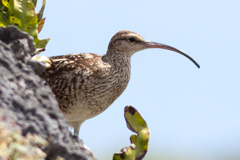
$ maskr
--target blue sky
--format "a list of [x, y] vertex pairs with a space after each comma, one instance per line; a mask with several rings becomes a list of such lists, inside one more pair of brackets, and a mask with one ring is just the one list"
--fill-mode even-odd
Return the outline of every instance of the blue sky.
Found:
[[199, 1], [183, 0], [179, 1], [175, 0], [164, 1], [150, 0], [146, 1], [134, 0], [111, 1], [107, 0], [96, 1], [91, 0], [87, 1], [72, 0], [58, 3], [48, 0], [46, 4], [45, 13], [46, 20], [44, 28], [40, 34], [40, 38], [52, 38], [43, 54], [49, 56], [73, 53], [90, 53], [105, 54], [111, 37], [117, 32], [124, 29], [134, 31], [149, 40], [170, 45], [184, 51], [192, 57], [200, 64], [201, 68], [196, 68], [193, 63], [184, 57], [174, 52], [158, 49], [145, 50], [137, 53], [132, 57], [132, 72], [131, 79], [127, 88], [121, 96], [102, 114], [85, 122], [80, 130], [80, 136], [98, 159], [111, 159], [113, 153], [130, 144], [129, 138], [132, 133], [126, 127], [123, 115], [124, 107], [131, 104], [140, 112], [147, 122], [151, 132], [149, 151], [147, 156], [157, 155], [161, 157], [167, 155], [202, 155], [210, 157], [223, 157], [238, 156], [240, 147], [240, 78], [239, 74], [240, 64], [240, 51], [239, 47], [240, 39], [240, 1], [234, 0], [227, 1], [219, 0], [203, 0]]

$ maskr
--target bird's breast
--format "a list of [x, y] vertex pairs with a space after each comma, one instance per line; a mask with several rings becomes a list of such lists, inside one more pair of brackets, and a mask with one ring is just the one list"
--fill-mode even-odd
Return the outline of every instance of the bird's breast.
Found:
[[99, 108], [99, 111], [95, 110], [96, 112], [103, 111], [113, 103], [123, 92], [127, 86], [130, 78], [130, 71], [128, 68], [119, 70], [117, 69], [110, 68], [109, 70], [105, 69], [96, 71], [95, 76], [88, 77], [91, 79], [85, 81], [82, 87], [81, 91], [84, 96], [80, 96], [82, 100], [87, 102], [89, 106], [98, 106], [93, 108]]

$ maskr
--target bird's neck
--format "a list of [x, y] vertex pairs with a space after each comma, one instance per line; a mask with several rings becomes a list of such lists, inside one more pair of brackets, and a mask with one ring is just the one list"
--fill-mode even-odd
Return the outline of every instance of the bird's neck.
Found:
[[106, 52], [108, 53], [102, 57], [104, 58], [102, 58], [104, 62], [108, 63], [113, 67], [117, 69], [123, 70], [121, 69], [126, 68], [124, 69], [128, 68], [130, 73], [131, 63], [131, 57], [123, 53], [119, 53], [113, 52], [115, 53], [110, 52]]
[[118, 85], [122, 86], [121, 87], [121, 93], [123, 92], [127, 85], [130, 79], [131, 73], [131, 57], [125, 56], [125, 55], [121, 53], [117, 53], [117, 55], [115, 51], [115, 54], [107, 53], [107, 54], [102, 57], [104, 58], [102, 58], [104, 62], [109, 64], [110, 66], [111, 64], [111, 74], [116, 75], [118, 78]]
[[[123, 54], [114, 52], [116, 53], [114, 54], [108, 53], [102, 57], [102, 60], [106, 63], [107, 63], [111, 66], [110, 69], [110, 73], [112, 76], [113, 84], [113, 88], [117, 94], [116, 95], [112, 95], [112, 96], [116, 97], [112, 99], [115, 99], [122, 94], [121, 93], [125, 90], [125, 89], [127, 86], [130, 79], [131, 73], [131, 65], [130, 60], [131, 62], [131, 57], [126, 56]], [[118, 79], [114, 79], [114, 77], [116, 78]]]

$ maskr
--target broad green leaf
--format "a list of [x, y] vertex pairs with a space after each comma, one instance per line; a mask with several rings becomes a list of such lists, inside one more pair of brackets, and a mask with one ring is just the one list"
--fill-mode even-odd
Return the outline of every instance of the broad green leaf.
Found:
[[145, 155], [148, 149], [149, 134], [149, 130], [145, 121], [136, 109], [131, 106], [126, 106], [124, 111], [125, 113], [124, 115], [128, 128], [135, 133], [137, 133], [137, 135], [132, 135], [130, 138], [130, 140], [133, 146], [127, 147], [121, 150], [121, 153], [118, 153], [114, 154], [113, 159], [114, 160], [141, 160]]
[[128, 128], [132, 131], [136, 133], [143, 129], [143, 128], [147, 127], [146, 123], [145, 121], [137, 111], [132, 107], [127, 107], [129, 108], [125, 108], [125, 117], [127, 124]]

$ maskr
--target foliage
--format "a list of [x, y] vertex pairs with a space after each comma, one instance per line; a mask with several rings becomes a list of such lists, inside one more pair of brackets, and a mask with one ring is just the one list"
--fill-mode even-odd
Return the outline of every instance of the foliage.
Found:
[[118, 153], [114, 154], [113, 159], [114, 160], [139, 160], [143, 159], [148, 149], [148, 145], [149, 137], [150, 137], [149, 130], [145, 121], [136, 109], [131, 106], [126, 106], [125, 109], [125, 118], [127, 125], [128, 128], [132, 131], [138, 134], [136, 135], [132, 135], [130, 138], [130, 140], [132, 144], [133, 145], [122, 149], [121, 152], [122, 153]]
[[6, 27], [10, 25], [14, 25], [15, 26], [22, 31], [26, 32], [34, 38], [34, 42], [36, 47], [36, 53], [42, 52], [50, 39], [45, 39], [41, 40], [38, 38], [38, 34], [42, 29], [46, 18], [42, 18], [44, 9], [45, 7], [45, 0], [43, 0], [41, 9], [40, 9], [39, 13], [36, 14], [35, 9], [37, 2], [37, 0], [1, 0], [0, 3], [0, 27]]

